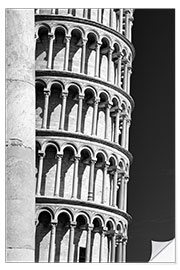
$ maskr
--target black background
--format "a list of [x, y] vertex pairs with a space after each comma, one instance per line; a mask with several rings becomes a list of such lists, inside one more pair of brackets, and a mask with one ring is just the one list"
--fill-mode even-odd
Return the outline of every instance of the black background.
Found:
[[151, 240], [158, 241], [167, 241], [175, 238], [175, 135], [175, 9], [136, 9], [134, 14], [133, 31], [133, 44], [136, 51], [136, 55], [133, 64], [133, 71], [131, 79], [131, 94], [135, 102], [135, 108], [132, 114], [132, 120], [130, 130], [130, 151], [133, 155], [134, 159], [130, 171], [130, 180], [128, 184], [128, 212], [133, 218], [132, 222], [129, 226], [129, 236], [127, 248], [127, 262], [145, 262], [149, 260], [151, 255]]

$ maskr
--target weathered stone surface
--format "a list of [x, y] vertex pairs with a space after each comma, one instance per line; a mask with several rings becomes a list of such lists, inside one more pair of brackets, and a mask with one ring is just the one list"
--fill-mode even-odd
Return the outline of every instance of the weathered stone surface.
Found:
[[6, 12], [6, 138], [7, 142], [6, 159], [6, 260], [9, 262], [20, 262], [18, 261], [30, 262], [34, 262], [34, 225], [35, 191], [35, 155], [34, 151], [35, 139], [35, 104], [34, 81], [34, 13], [33, 9], [24, 10], [20, 9], [8, 9]]

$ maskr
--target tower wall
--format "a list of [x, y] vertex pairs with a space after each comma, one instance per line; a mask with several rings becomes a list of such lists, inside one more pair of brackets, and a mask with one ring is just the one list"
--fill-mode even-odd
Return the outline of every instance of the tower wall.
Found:
[[132, 156], [129, 151], [129, 129], [134, 102], [130, 94], [130, 79], [134, 54], [134, 48], [131, 42], [131, 31], [133, 16], [133, 9], [36, 9], [35, 13], [36, 61], [36, 148], [37, 157], [36, 164], [37, 171], [36, 198], [36, 242], [35, 261], [62, 262], [125, 262], [128, 225], [131, 219], [127, 212], [127, 185], [129, 178], [129, 172]]

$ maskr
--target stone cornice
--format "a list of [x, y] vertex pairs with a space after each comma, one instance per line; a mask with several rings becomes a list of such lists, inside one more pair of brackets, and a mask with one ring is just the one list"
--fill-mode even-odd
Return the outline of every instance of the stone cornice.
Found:
[[132, 52], [132, 56], [134, 60], [135, 57], [135, 49], [132, 43], [124, 36], [115, 30], [115, 29], [108, 27], [107, 26], [94, 21], [88, 20], [90, 19], [81, 18], [73, 16], [67, 16], [57, 15], [51, 14], [53, 15], [35, 15], [35, 21], [53, 20], [62, 21], [72, 21], [90, 25], [100, 28], [111, 33], [115, 35], [124, 41], [130, 48]]
[[66, 131], [61, 131], [46, 129], [37, 129], [36, 132], [36, 136], [48, 136], [52, 138], [53, 137], [67, 137], [74, 138], [87, 141], [96, 142], [107, 146], [115, 149], [121, 152], [127, 156], [130, 161], [131, 164], [133, 160], [133, 157], [131, 153], [125, 149], [123, 148], [119, 145], [106, 140], [101, 139], [97, 137], [89, 136], [83, 134], [77, 133], [73, 133]]
[[48, 197], [42, 196], [44, 197], [39, 196], [38, 198], [36, 195], [36, 204], [44, 204], [47, 206], [48, 202], [50, 204], [66, 204], [74, 206], [76, 205], [79, 206], [86, 208], [84, 209], [90, 208], [95, 209], [97, 212], [97, 209], [105, 211], [119, 215], [125, 218], [129, 223], [132, 221], [132, 217], [127, 213], [117, 208], [112, 207], [101, 204], [98, 204], [94, 202], [78, 200], [79, 199], [68, 199], [62, 198]]
[[61, 77], [76, 78], [78, 79], [90, 81], [98, 84], [105, 85], [105, 86], [110, 88], [118, 92], [128, 99], [131, 104], [132, 110], [133, 111], [135, 104], [133, 98], [125, 92], [120, 88], [112, 84], [95, 77], [92, 77], [85, 74], [76, 73], [68, 71], [47, 70], [36, 70], [36, 77], [43, 76], [48, 76], [53, 77], [51, 76]]

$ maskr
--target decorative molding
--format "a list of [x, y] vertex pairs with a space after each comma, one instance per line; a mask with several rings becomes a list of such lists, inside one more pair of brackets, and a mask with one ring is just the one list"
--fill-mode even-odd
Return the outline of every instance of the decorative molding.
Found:
[[47, 136], [51, 138], [52, 141], [52, 137], [67, 137], [74, 138], [87, 141], [96, 142], [107, 146], [115, 149], [121, 152], [126, 155], [130, 162], [131, 164], [133, 160], [133, 157], [131, 153], [124, 148], [117, 144], [110, 141], [104, 140], [100, 138], [86, 135], [74, 132], [75, 133], [73, 133], [66, 131], [59, 130], [41, 129], [36, 129], [36, 136]]
[[97, 84], [104, 85], [116, 91], [128, 99], [131, 104], [132, 111], [134, 110], [135, 104], [133, 98], [120, 88], [119, 87], [108, 82], [104, 81], [99, 78], [95, 77], [92, 77], [85, 74], [76, 73], [68, 71], [47, 70], [46, 70], [36, 70], [36, 78], [39, 79], [40, 79], [39, 77], [49, 76], [50, 77], [61, 77], [74, 78], [88, 81], [93, 82]]
[[89, 208], [93, 208], [96, 213], [99, 213], [97, 212], [98, 208], [100, 210], [107, 211], [107, 215], [110, 212], [114, 214], [116, 214], [123, 217], [124, 218], [130, 223], [132, 221], [132, 217], [127, 213], [122, 211], [119, 209], [105, 205], [101, 204], [98, 204], [93, 201], [87, 201], [68, 199], [62, 198], [48, 197], [42, 196], [44, 197], [37, 197], [36, 195], [36, 204], [40, 204], [44, 205], [45, 204], [46, 206], [50, 204], [58, 204], [62, 206], [64, 204], [68, 205], [72, 205], [72, 207], [75, 207], [76, 205], [82, 207], [82, 210], [86, 209], [87, 211], [87, 207]]
[[50, 15], [42, 15], [36, 14], [35, 17], [35, 21], [55, 20], [60, 21], [67, 21], [80, 23], [94, 26], [106, 31], [118, 37], [124, 41], [130, 48], [132, 52], [133, 60], [135, 57], [135, 49], [133, 45], [125, 36], [121, 34], [117, 31], [114, 29], [100, 23], [93, 21], [90, 20], [90, 19], [75, 17], [76, 16], [71, 16], [55, 15], [54, 14]]

